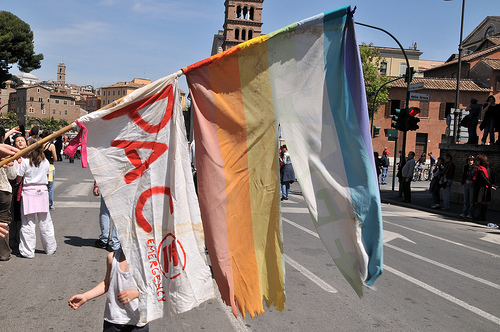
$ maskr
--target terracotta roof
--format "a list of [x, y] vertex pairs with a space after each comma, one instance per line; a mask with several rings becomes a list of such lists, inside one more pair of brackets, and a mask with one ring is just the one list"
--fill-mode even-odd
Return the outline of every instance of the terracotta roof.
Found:
[[496, 45], [499, 45], [500, 43], [500, 36], [491, 36], [489, 37], [485, 38], [489, 40]]
[[[500, 45], [496, 45], [482, 51], [476, 52], [473, 53], [468, 55], [462, 56], [462, 62], [465, 62], [473, 60], [480, 57], [484, 56], [489, 53], [500, 50]], [[440, 66], [437, 66], [428, 70], [431, 71], [435, 69], [459, 63], [458, 62], [458, 57], [453, 60], [449, 61]]]
[[[412, 80], [412, 84], [423, 82], [425, 90], [449, 90], [456, 91], [456, 78], [436, 78], [420, 77], [416, 77]], [[460, 84], [460, 91], [467, 91], [490, 92], [490, 88], [483, 88], [479, 86], [470, 79], [461, 79]], [[407, 84], [402, 76], [402, 78], [391, 83], [390, 82], [391, 87], [400, 88], [406, 88]]]
[[141, 84], [130, 82], [119, 82], [109, 86], [101, 87], [101, 89], [110, 88], [119, 88], [123, 87], [130, 88], [139, 88], [144, 86], [147, 84]]
[[493, 59], [485, 58], [487, 59], [482, 59], [481, 62], [483, 62], [489, 66], [494, 70], [500, 70], [500, 59]]
[[64, 98], [69, 99], [76, 99], [71, 95], [70, 95], [58, 92], [51, 92], [50, 95], [52, 97]]

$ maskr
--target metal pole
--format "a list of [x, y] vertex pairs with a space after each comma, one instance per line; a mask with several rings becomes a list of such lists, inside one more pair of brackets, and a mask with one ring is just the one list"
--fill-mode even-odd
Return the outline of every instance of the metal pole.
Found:
[[457, 144], [458, 132], [458, 128], [459, 106], [459, 94], [460, 90], [461, 68], [462, 50], [463, 28], [464, 18], [465, 0], [462, 1], [461, 23], [460, 34], [460, 38], [458, 52], [458, 64], [457, 75], [456, 96], [455, 103], [454, 122], [453, 139], [453, 143]]
[[393, 159], [394, 159], [393, 164], [393, 169], [392, 186], [392, 191], [396, 190], [395, 189], [395, 181], [397, 172], [396, 169], [397, 157], [398, 145], [398, 137], [396, 137], [395, 142], [394, 156]]
[[[402, 51], [406, 61], [407, 67], [407, 73], [409, 73], [410, 67], [409, 60], [404, 48], [403, 48], [401, 44], [392, 34], [385, 30], [381, 28], [369, 25], [363, 23], [355, 22], [357, 24], [367, 27], [382, 31], [383, 32], [390, 36], [398, 45]], [[403, 132], [402, 153], [404, 157], [406, 154], [406, 140], [407, 132], [405, 129]], [[409, 107], [410, 91], [410, 81], [409, 78], [407, 84], [406, 103], [406, 107]], [[404, 166], [405, 160], [404, 158], [401, 165], [402, 166]]]
[[371, 121], [371, 125], [372, 137], [373, 135], [373, 124], [374, 116], [376, 101], [377, 98], [379, 93], [384, 86], [402, 78], [403, 77], [398, 77], [383, 84], [377, 91], [372, 102], [372, 110], [371, 114], [372, 116]]

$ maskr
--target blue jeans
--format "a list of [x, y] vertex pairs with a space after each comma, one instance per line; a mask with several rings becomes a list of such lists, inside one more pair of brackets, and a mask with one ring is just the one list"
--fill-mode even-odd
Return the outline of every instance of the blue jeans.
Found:
[[100, 225], [101, 233], [99, 237], [100, 240], [105, 243], [108, 243], [112, 250], [118, 250], [121, 246], [117, 231], [116, 226], [113, 225], [113, 229], [111, 235], [111, 239], [109, 239], [110, 235], [110, 221], [111, 223], [109, 211], [101, 194], [101, 201], [99, 219], [100, 217]]
[[431, 192], [431, 193], [433, 200], [434, 205], [440, 205], [440, 190], [441, 188], [439, 184], [436, 184]]
[[464, 200], [462, 213], [466, 216], [470, 215], [473, 216], [474, 214], [473, 194], [474, 190], [473, 183], [465, 183], [463, 186], [463, 190]]
[[450, 207], [450, 198], [451, 188], [453, 181], [453, 179], [447, 179], [447, 185], [444, 191], [443, 196], [443, 205], [444, 207], [449, 209]]
[[290, 189], [290, 182], [286, 182], [282, 184], [282, 196], [288, 198]]
[[55, 168], [52, 172], [52, 180], [54, 180], [50, 182], [49, 181], [47, 185], [49, 198], [49, 208], [52, 207], [53, 203], [54, 184], [55, 176]]
[[386, 179], [388, 172], [388, 167], [383, 167], [382, 170], [382, 179], [381, 177], [382, 184], [385, 184], [386, 183]]
[[489, 133], [490, 136], [490, 144], [494, 144], [495, 142], [495, 138], [494, 123], [493, 118], [491, 118], [486, 121], [488, 121], [484, 129], [483, 133], [482, 140], [481, 140], [483, 144], [486, 144], [486, 141]]

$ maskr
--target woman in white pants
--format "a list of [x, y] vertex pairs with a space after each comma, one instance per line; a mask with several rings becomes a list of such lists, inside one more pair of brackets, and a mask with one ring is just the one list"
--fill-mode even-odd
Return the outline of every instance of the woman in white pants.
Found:
[[[46, 159], [43, 152], [43, 146], [40, 146], [29, 153], [28, 158], [23, 158], [17, 173], [17, 183], [23, 181], [22, 193], [21, 218], [22, 223], [20, 233], [20, 240], [19, 251], [21, 256], [27, 258], [34, 258], [36, 242], [36, 221], [38, 220], [42, 245], [46, 253], [50, 255], [55, 252], [57, 246], [54, 234], [54, 229], [49, 210], [49, 201], [47, 186], [50, 169], [50, 164]], [[31, 137], [28, 141], [28, 145], [35, 144], [38, 140]]]

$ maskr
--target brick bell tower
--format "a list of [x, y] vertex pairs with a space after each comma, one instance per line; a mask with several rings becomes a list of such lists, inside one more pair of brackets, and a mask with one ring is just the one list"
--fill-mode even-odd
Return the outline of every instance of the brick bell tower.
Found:
[[245, 1], [231, 0], [225, 0], [225, 12], [224, 31], [222, 47], [224, 51], [238, 44], [259, 36], [261, 35], [262, 18], [263, 0], [249, 0]]
[[57, 83], [65, 85], [65, 78], [66, 72], [65, 74], [66, 68], [65, 64], [61, 61], [57, 66], [57, 80], [56, 78]]

